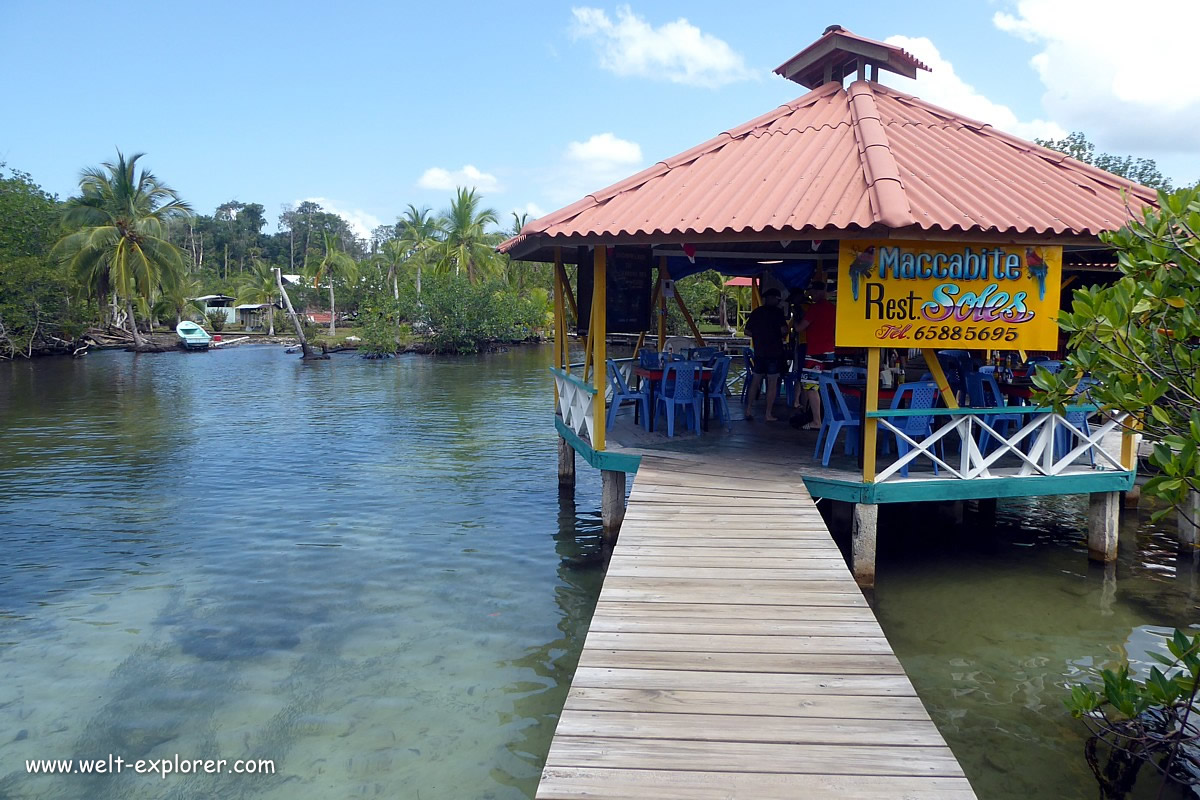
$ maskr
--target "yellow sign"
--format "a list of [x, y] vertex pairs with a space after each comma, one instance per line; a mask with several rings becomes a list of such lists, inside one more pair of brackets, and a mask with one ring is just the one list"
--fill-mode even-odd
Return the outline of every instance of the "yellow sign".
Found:
[[838, 347], [902, 347], [962, 349], [1057, 350], [1062, 256], [1061, 246], [998, 245], [884, 240], [850, 240], [840, 242], [835, 339]]

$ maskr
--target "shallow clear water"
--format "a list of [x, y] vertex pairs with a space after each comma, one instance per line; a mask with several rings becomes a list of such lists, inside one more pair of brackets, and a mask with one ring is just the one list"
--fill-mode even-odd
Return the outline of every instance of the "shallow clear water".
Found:
[[[581, 470], [577, 503], [560, 506], [545, 368], [548, 350], [524, 349], [481, 358], [368, 361], [349, 356], [307, 365], [275, 348], [245, 347], [224, 352], [141, 356], [103, 352], [85, 358], [0, 366], [0, 797], [164, 797], [286, 797], [520, 798], [532, 795], [600, 583], [597, 477]], [[103, 757], [111, 753], [130, 759], [168, 756], [276, 759], [275, 776], [97, 777], [26, 777], [25, 758]]]
[[[575, 501], [559, 498], [546, 373], [549, 348], [527, 348], [478, 358], [362, 360], [350, 355], [307, 365], [275, 348], [244, 347], [205, 355], [97, 353], [82, 359], [0, 364], [0, 797], [523, 798], [532, 795], [602, 578], [598, 475], [581, 465]], [[1095, 797], [1095, 785], [1082, 759], [1080, 728], [1061, 711], [1062, 687], [1094, 666], [1127, 655], [1141, 660], [1155, 630], [1196, 621], [1200, 577], [1192, 560], [1178, 560], [1168, 531], [1130, 517], [1115, 571], [1089, 567], [1081, 541], [1084, 507], [1076, 497], [1006, 501], [995, 526], [973, 516], [959, 529], [931, 522], [930, 509], [890, 510], [881, 517], [878, 606], [881, 623], [982, 798]], [[274, 758], [276, 775], [28, 777], [24, 759], [98, 757], [111, 753], [128, 758], [192, 757]]]
[[[1096, 668], [1117, 666], [1125, 660], [1146, 671], [1155, 662], [1145, 655], [1151, 648], [1166, 653], [1160, 633], [1200, 623], [1200, 571], [1196, 553], [1178, 555], [1172, 522], [1151, 525], [1146, 514], [1123, 515], [1118, 563], [1107, 568], [1088, 563], [1086, 545], [1086, 496], [1002, 500], [994, 524], [984, 515], [967, 513], [961, 527], [939, 520], [935, 508], [919, 504], [881, 516], [876, 605], [880, 622], [931, 715], [963, 766], [979, 797], [985, 800], [1026, 800], [1037, 797], [1089, 800], [1098, 796], [1097, 785], [1083, 757], [1084, 729], [1064, 711], [1063, 700], [1071, 684], [1092, 679]], [[1154, 798], [1157, 784], [1145, 767], [1134, 796]]]

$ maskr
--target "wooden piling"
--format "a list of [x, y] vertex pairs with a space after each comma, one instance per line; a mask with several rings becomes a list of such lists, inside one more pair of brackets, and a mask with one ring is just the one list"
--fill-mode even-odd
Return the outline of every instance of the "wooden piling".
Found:
[[851, 538], [851, 565], [854, 577], [859, 586], [865, 588], [873, 587], [875, 582], [876, 543], [877, 536], [878, 505], [874, 504], [858, 503], [854, 505]]
[[622, 471], [602, 470], [602, 525], [606, 536], [613, 536], [618, 532], [625, 515], [625, 503], [626, 473]]
[[576, 484], [576, 466], [575, 451], [569, 442], [564, 437], [558, 436], [558, 476], [560, 488], [574, 488]]

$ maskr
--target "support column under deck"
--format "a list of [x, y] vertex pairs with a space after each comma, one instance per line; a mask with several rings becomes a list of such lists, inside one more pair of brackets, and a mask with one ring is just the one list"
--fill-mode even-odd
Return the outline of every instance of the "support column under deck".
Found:
[[1120, 492], [1103, 492], [1090, 494], [1088, 521], [1088, 551], [1090, 559], [1104, 563], [1115, 561], [1117, 557], [1117, 546], [1120, 511]]
[[618, 531], [625, 516], [625, 503], [626, 473], [622, 471], [602, 470], [602, 507], [601, 512], [603, 529], [606, 537], [613, 537]]
[[576, 457], [575, 450], [565, 438], [558, 436], [558, 480], [560, 489], [567, 488], [573, 489], [576, 484]]
[[1200, 546], [1200, 492], [1192, 491], [1188, 495], [1183, 507], [1177, 514], [1178, 537], [1180, 544], [1195, 547]]
[[851, 566], [854, 577], [859, 586], [863, 588], [873, 587], [875, 582], [877, 526], [879, 505], [873, 504], [858, 503], [854, 505], [851, 538]]

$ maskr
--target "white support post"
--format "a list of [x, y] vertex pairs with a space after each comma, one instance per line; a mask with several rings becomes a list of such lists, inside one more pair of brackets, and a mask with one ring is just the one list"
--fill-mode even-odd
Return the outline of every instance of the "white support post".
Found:
[[1120, 514], [1120, 492], [1103, 492], [1090, 494], [1088, 522], [1088, 550], [1090, 559], [1104, 563], [1115, 561], [1117, 557], [1117, 545]]
[[858, 503], [854, 505], [851, 539], [851, 566], [856, 581], [861, 588], [872, 588], [875, 582], [878, 511], [879, 505], [873, 504]]
[[1181, 511], [1177, 511], [1178, 537], [1180, 544], [1195, 547], [1200, 546], [1200, 492], [1190, 491]]

